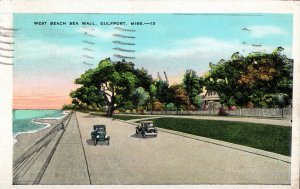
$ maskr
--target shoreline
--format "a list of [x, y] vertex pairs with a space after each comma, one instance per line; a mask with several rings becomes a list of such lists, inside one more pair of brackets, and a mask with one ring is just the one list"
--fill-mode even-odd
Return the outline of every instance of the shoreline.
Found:
[[55, 126], [64, 118], [68, 115], [69, 112], [65, 111], [64, 110], [63, 116], [59, 117], [59, 119], [55, 118], [57, 119], [50, 118], [52, 119], [40, 118], [34, 119], [31, 121], [37, 124], [41, 124], [46, 125], [45, 127], [35, 130], [32, 131], [22, 132], [15, 134], [13, 138], [14, 142], [13, 147], [13, 159], [15, 159], [19, 157], [22, 154], [31, 146], [48, 132]]
[[36, 124], [45, 125], [45, 127], [40, 128], [30, 131], [20, 132], [13, 135], [14, 144], [16, 144], [18, 140], [17, 139], [18, 136], [24, 134], [32, 134], [48, 128], [54, 125], [50, 123], [49, 124], [49, 120], [51, 122], [53, 120], [60, 122], [58, 121], [64, 118], [64, 117], [68, 115], [69, 111], [63, 111], [62, 114], [64, 114], [60, 117], [55, 117], [51, 118], [53, 117], [38, 118], [32, 119], [31, 122]]
[[52, 120], [53, 119], [58, 120], [63, 119], [67, 114], [68, 116], [68, 114], [70, 111], [65, 110], [61, 113], [64, 114], [60, 117], [52, 117], [38, 118], [33, 120], [44, 120], [44, 119], [48, 120]]

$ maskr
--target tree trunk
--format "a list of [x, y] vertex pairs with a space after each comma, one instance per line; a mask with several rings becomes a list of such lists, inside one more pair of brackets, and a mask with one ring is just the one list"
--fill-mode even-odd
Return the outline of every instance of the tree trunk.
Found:
[[151, 115], [153, 115], [154, 103], [152, 101], [151, 106]]
[[112, 117], [114, 109], [113, 105], [111, 104], [109, 105], [108, 106], [106, 116], [107, 117]]
[[116, 108], [114, 104], [115, 101], [114, 96], [112, 97], [110, 102], [107, 102], [107, 106], [108, 106], [107, 110], [106, 117], [112, 117], [113, 113]]
[[[106, 101], [107, 106], [107, 110], [106, 117], [112, 117], [113, 113], [116, 108], [114, 105], [115, 105], [115, 98], [114, 94], [112, 94], [110, 102], [107, 96], [106, 98], [105, 94], [104, 96]], [[114, 92], [113, 90], [112, 93]]]

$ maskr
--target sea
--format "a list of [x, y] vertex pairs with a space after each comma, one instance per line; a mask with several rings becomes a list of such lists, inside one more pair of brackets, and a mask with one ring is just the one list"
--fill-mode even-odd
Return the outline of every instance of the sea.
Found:
[[41, 118], [48, 119], [59, 119], [65, 116], [67, 114], [62, 110], [13, 110], [13, 134], [15, 139], [18, 134], [25, 133], [34, 133], [51, 125], [44, 123], [35, 122], [34, 119], [43, 119]]

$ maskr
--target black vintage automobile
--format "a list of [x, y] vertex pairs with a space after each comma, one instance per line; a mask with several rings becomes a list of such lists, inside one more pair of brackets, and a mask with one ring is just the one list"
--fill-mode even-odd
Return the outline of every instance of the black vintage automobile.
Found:
[[136, 127], [136, 134], [143, 134], [141, 135], [145, 138], [147, 136], [154, 136], [156, 137], [158, 133], [157, 128], [155, 128], [153, 121], [142, 121], [138, 127]]
[[107, 142], [108, 146], [109, 145], [110, 137], [106, 135], [106, 126], [104, 125], [94, 125], [93, 128], [94, 129], [91, 133], [91, 137], [94, 142], [94, 146], [95, 144], [96, 146], [98, 141], [103, 141]]

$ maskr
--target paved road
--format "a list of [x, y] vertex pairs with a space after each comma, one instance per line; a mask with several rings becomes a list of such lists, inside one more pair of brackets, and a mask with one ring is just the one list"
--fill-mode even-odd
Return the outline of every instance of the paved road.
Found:
[[[160, 132], [157, 138], [144, 138], [135, 135], [135, 129], [133, 125], [110, 119], [76, 112], [84, 150], [86, 156], [88, 172], [90, 176], [91, 184], [290, 184], [290, 163], [288, 163], [249, 153], [179, 136], [166, 133]], [[93, 124], [103, 124], [107, 125], [107, 132], [111, 137], [111, 142], [109, 146], [105, 144], [94, 146], [90, 138], [90, 134]], [[74, 151], [72, 156], [62, 153], [63, 159], [69, 159], [75, 163], [79, 160], [72, 159], [75, 153], [80, 153], [83, 151]], [[82, 173], [86, 174], [85, 169], [82, 167]], [[64, 150], [67, 150], [67, 145], [65, 145]], [[78, 184], [83, 184], [78, 180]]]

